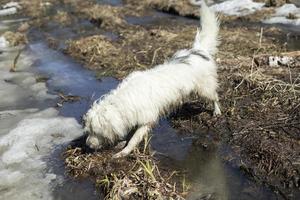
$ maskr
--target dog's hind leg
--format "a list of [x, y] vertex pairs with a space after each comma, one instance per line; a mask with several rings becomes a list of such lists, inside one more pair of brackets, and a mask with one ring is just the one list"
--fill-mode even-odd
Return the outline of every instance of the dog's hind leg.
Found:
[[218, 97], [217, 100], [214, 100], [214, 110], [213, 114], [214, 116], [221, 115], [220, 105], [219, 102]]
[[206, 90], [200, 89], [199, 93], [198, 94], [203, 97], [207, 98], [209, 100], [213, 101], [214, 105], [214, 110], [213, 114], [214, 116], [221, 115], [220, 105], [219, 100], [218, 93], [217, 95], [216, 89], [212, 90]]
[[143, 139], [149, 132], [151, 128], [150, 127], [149, 125], [145, 125], [140, 127], [139, 127], [133, 135], [132, 137], [125, 148], [121, 151], [114, 155], [113, 158], [117, 158], [124, 157], [131, 153], [134, 149]]
[[212, 92], [215, 94], [207, 96], [206, 96], [207, 98], [213, 101], [214, 106], [214, 110], [213, 115], [216, 116], [221, 115], [220, 105], [218, 95], [216, 91]]

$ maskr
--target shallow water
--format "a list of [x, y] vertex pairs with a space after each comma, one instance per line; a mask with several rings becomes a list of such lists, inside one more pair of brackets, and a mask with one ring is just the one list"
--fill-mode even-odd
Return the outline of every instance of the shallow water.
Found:
[[[184, 136], [171, 127], [167, 121], [162, 120], [158, 126], [153, 130], [152, 146], [160, 154], [165, 155], [173, 159], [176, 164], [191, 170], [196, 184], [194, 189], [198, 191], [191, 195], [191, 200], [196, 197], [214, 194], [223, 199], [233, 199], [237, 195], [244, 195], [243, 189], [248, 188], [254, 189], [259, 191], [263, 200], [267, 197], [274, 196], [269, 190], [249, 182], [237, 169], [233, 169], [223, 164], [217, 149], [210, 151], [203, 151], [203, 149], [196, 148], [191, 144], [196, 137], [190, 135]], [[62, 116], [73, 117], [80, 122], [82, 116], [89, 107], [90, 103], [116, 86], [118, 81], [112, 78], [104, 78], [100, 81], [95, 78], [94, 74], [60, 53], [54, 51], [47, 48], [45, 44], [41, 43], [30, 45], [30, 51], [39, 58], [38, 62], [34, 66], [36, 71], [50, 78], [47, 83], [50, 93], [55, 93], [55, 91], [60, 91], [66, 94], [82, 96], [82, 100], [74, 103], [66, 103], [58, 110]], [[56, 199], [74, 199], [95, 198], [97, 193], [89, 183], [78, 181], [74, 181], [65, 177], [64, 183], [56, 186], [54, 192]], [[61, 159], [59, 159], [60, 149], [51, 158], [57, 158], [53, 161], [49, 161], [51, 164], [50, 168], [62, 175], [64, 167]], [[254, 196], [249, 195], [249, 200]], [[239, 186], [240, 190], [234, 190]]]
[[[80, 124], [81, 117], [87, 110], [92, 102], [116, 86], [118, 82], [112, 78], [105, 78], [100, 81], [96, 79], [94, 74], [60, 53], [48, 49], [46, 45], [42, 43], [37, 43], [30, 46], [32, 53], [38, 56], [39, 59], [35, 67], [37, 72], [49, 77], [47, 84], [50, 93], [61, 92], [68, 95], [74, 95], [82, 97], [80, 101], [71, 103], [64, 103], [62, 107], [57, 110], [59, 110], [59, 114], [65, 117], [74, 117]], [[64, 164], [61, 155], [63, 148], [59, 148], [51, 157], [49, 162], [51, 170], [64, 177], [64, 182], [56, 186], [53, 191], [54, 199], [97, 199], [100, 194], [96, 191], [91, 183], [85, 180], [75, 181], [65, 176], [64, 175]], [[52, 160], [53, 157], [56, 160]]]
[[[20, 121], [32, 114], [40, 114], [39, 112], [45, 109], [55, 107], [58, 111], [58, 116], [74, 118], [80, 124], [81, 117], [86, 111], [94, 100], [117, 86], [118, 82], [116, 79], [107, 77], [97, 81], [94, 73], [85, 69], [79, 64], [59, 52], [49, 49], [41, 37], [29, 46], [22, 55], [24, 58], [34, 58], [34, 62], [28, 66], [19, 77], [16, 76], [8, 80], [12, 84], [16, 85], [22, 89], [16, 91], [21, 94], [13, 97], [17, 101], [0, 104], [1, 115], [0, 128], [1, 126], [0, 137], [16, 127]], [[188, 199], [281, 199], [276, 194], [266, 187], [257, 184], [250, 179], [238, 169], [222, 163], [222, 156], [230, 151], [229, 147], [225, 146], [206, 149], [193, 144], [194, 140], [201, 139], [205, 141], [209, 141], [210, 133], [205, 131], [201, 132], [195, 136], [187, 133], [183, 134], [172, 128], [167, 120], [162, 120], [153, 131], [152, 145], [159, 155], [167, 156], [172, 159], [174, 165], [177, 165], [188, 170], [193, 184], [191, 193]], [[52, 151], [42, 154], [38, 154], [38, 160], [42, 160], [46, 162], [46, 167], [39, 171], [39, 175], [49, 173], [56, 175], [54, 180], [46, 182], [50, 186], [45, 194], [50, 195], [41, 197], [43, 199], [48, 199], [52, 197], [54, 199], [98, 199], [101, 195], [94, 187], [92, 183], [86, 180], [74, 180], [64, 175], [64, 165], [61, 153], [73, 136], [71, 132], [68, 141], [59, 141], [57, 145], [52, 145]], [[22, 80], [29, 76], [43, 76], [47, 77], [46, 87], [40, 90], [50, 94], [49, 98], [44, 97], [40, 99], [34, 96], [36, 92], [29, 89], [31, 85], [26, 85]], [[58, 91], [68, 95], [74, 95], [82, 97], [80, 101], [64, 103], [62, 107], [56, 107], [57, 99], [54, 98]], [[5, 53], [0, 55], [1, 63], [6, 62], [10, 64], [17, 50], [12, 50], [12, 52]], [[140, 24], [151, 23], [156, 20], [150, 17], [145, 19], [127, 18], [128, 22], [135, 24]], [[52, 33], [62, 37], [61, 39], [74, 36], [72, 31], [61, 29]], [[2, 199], [4, 193], [17, 188], [11, 187], [2, 188], [0, 183], [0, 199]], [[6, 28], [14, 28], [18, 22], [5, 23]], [[170, 15], [158, 14], [158, 18], [166, 18]], [[291, 45], [296, 44], [299, 38], [295, 40], [291, 40]], [[20, 199], [24, 199], [29, 196], [20, 194]], [[2, 156], [3, 147], [0, 147], [0, 155]], [[4, 169], [0, 162], [0, 170]], [[197, 23], [197, 21], [188, 21], [191, 23]], [[11, 114], [13, 117], [4, 117]], [[16, 165], [15, 168], [24, 167]], [[33, 170], [32, 175], [37, 175]], [[295, 49], [300, 48], [295, 45]]]

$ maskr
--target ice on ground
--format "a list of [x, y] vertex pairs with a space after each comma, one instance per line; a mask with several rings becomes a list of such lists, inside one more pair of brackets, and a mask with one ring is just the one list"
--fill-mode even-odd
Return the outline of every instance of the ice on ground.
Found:
[[55, 174], [47, 172], [47, 156], [50, 155], [55, 146], [69, 141], [82, 134], [81, 126], [78, 123], [74, 118], [67, 118], [58, 116], [58, 112], [53, 107], [40, 112], [34, 112], [18, 123], [16, 127], [0, 138], [0, 188], [1, 198], [6, 199], [33, 199], [51, 199], [51, 183], [57, 178]]
[[15, 109], [24, 104], [32, 104], [37, 101], [57, 98], [55, 96], [47, 93], [48, 91], [45, 82], [36, 82], [36, 75], [28, 70], [34, 62], [35, 58], [28, 56], [27, 52], [21, 53], [16, 66], [17, 72], [11, 73], [9, 69], [13, 66], [14, 59], [19, 50], [18, 48], [10, 48], [8, 43], [4, 37], [0, 37], [0, 51], [4, 51], [0, 55], [0, 98], [0, 110], [2, 110], [9, 107]]
[[[276, 9], [276, 13], [270, 18], [263, 21], [265, 23], [271, 24], [276, 23], [284, 24], [288, 24], [300, 26], [300, 8], [297, 7], [293, 4], [286, 4]], [[290, 15], [294, 16], [292, 17], [294, 18], [289, 18]]]
[[12, 15], [17, 13], [17, 8], [15, 7], [10, 7], [12, 8], [1, 9], [0, 12], [0, 16]]
[[9, 130], [13, 127], [20, 121], [30, 115], [37, 112], [39, 110], [36, 108], [27, 108], [29, 109], [17, 110], [10, 110], [0, 111], [0, 128], [1, 126], [0, 133], [0, 137], [5, 134], [9, 132]]
[[212, 6], [211, 7], [214, 11], [223, 13], [227, 15], [235, 15], [242, 16], [247, 15], [253, 13], [258, 10], [261, 10], [265, 4], [264, 3], [260, 3], [254, 2], [251, 0], [229, 0]]
[[6, 3], [6, 4], [2, 6], [1, 5], [2, 9], [0, 9], [0, 16], [12, 15], [17, 13], [18, 9], [21, 9], [21, 7], [19, 3], [15, 2], [8, 2], [10, 3]]
[[277, 67], [282, 65], [287, 66], [291, 63], [293, 59], [292, 57], [284, 56], [280, 57], [276, 56], [270, 56], [269, 59], [269, 65], [272, 67]]
[[0, 36], [0, 50], [9, 46], [9, 42], [4, 38], [6, 37]]
[[[8, 199], [19, 200], [28, 199], [32, 200], [39, 199], [43, 199], [47, 200], [52, 199], [52, 192], [53, 186], [60, 183], [61, 177], [52, 173], [50, 168], [47, 162], [51, 162], [51, 154], [58, 146], [68, 142], [82, 135], [81, 125], [77, 122], [75, 118], [68, 118], [59, 116], [58, 111], [53, 108], [41, 109], [41, 107], [48, 107], [46, 100], [56, 98], [56, 96], [47, 93], [48, 89], [45, 83], [36, 81], [36, 74], [31, 68], [35, 60], [39, 59], [39, 55], [33, 53], [27, 50], [23, 50], [17, 62], [17, 72], [11, 72], [9, 71], [18, 52], [21, 47], [10, 47], [5, 38], [0, 36], [0, 140], [0, 200]], [[39, 107], [40, 103], [43, 106]]]
[[[190, 4], [197, 6], [201, 6], [201, 4], [203, 0], [189, 0]], [[213, 3], [213, 0], [206, 0], [207, 5], [209, 5]]]
[[[7, 25], [6, 25], [2, 22], [0, 22], [0, 31], [6, 30], [8, 28]], [[1, 37], [0, 36], [0, 38], [1, 38]], [[0, 41], [0, 43], [1, 43], [1, 42]]]
[[14, 7], [21, 9], [22, 8], [18, 2], [10, 2], [6, 3], [3, 7], [4, 9]]
[[287, 16], [289, 13], [296, 14], [300, 15], [300, 8], [298, 8], [293, 4], [284, 4], [284, 5], [278, 8], [277, 7], [276, 14], [274, 15], [278, 15]]

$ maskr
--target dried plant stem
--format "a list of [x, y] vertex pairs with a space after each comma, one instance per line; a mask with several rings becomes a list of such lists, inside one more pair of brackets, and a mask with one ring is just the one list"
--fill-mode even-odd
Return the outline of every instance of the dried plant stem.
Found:
[[14, 57], [14, 61], [13, 64], [10, 70], [10, 72], [16, 72], [16, 66], [19, 58], [23, 49], [19, 49], [17, 54], [15, 58]]

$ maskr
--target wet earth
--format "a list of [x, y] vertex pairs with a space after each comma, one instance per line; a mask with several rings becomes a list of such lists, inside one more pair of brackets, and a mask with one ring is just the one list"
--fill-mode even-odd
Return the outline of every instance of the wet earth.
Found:
[[[283, 90], [280, 85], [269, 86], [275, 90], [269, 90], [265, 84], [273, 84], [270, 79], [265, 83], [265, 78], [248, 76], [249, 69], [258, 71], [286, 82], [294, 80], [294, 91], [299, 91], [297, 79], [300, 71], [299, 60], [288, 70], [282, 66], [272, 71], [265, 70], [265, 63], [254, 67], [250, 64], [255, 51], [258, 55], [257, 62], [263, 63], [266, 55], [277, 55], [282, 52], [300, 51], [300, 26], [278, 25], [267, 25], [242, 18], [232, 19], [225, 19], [220, 35], [224, 38], [216, 61], [220, 66], [220, 92], [224, 109], [224, 116], [217, 118], [212, 117], [209, 104], [195, 98], [167, 119], [162, 119], [153, 131], [151, 146], [161, 162], [186, 172], [191, 187], [186, 199], [298, 199], [300, 194], [299, 189], [299, 93], [291, 94], [288, 86]], [[21, 55], [34, 55], [35, 60], [27, 71], [41, 78], [47, 87], [47, 93], [56, 96], [47, 100], [25, 99], [14, 105], [1, 105], [1, 111], [32, 108], [43, 109], [54, 107], [58, 112], [58, 116], [75, 118], [80, 125], [81, 118], [93, 101], [117, 86], [120, 80], [131, 71], [144, 69], [162, 62], [178, 49], [188, 47], [192, 41], [195, 28], [199, 23], [197, 19], [179, 16], [174, 12], [140, 8], [130, 12], [131, 1], [89, 1], [76, 5], [71, 1], [61, 1], [46, 9], [45, 13], [30, 12], [3, 18], [2, 22], [11, 32], [16, 32], [22, 23], [29, 22], [30, 27], [26, 34], [29, 42]], [[43, 156], [46, 161], [46, 170], [60, 177], [52, 183], [51, 196], [55, 199], [104, 199], [102, 191], [93, 184], [93, 178], [84, 178], [74, 179], [66, 173], [63, 154], [70, 142], [62, 142], [58, 145], [54, 145], [50, 155]], [[101, 6], [109, 4], [120, 9], [124, 9], [125, 16], [120, 15], [121, 23], [111, 24], [106, 22], [111, 17], [92, 16], [88, 13], [80, 11], [79, 6], [92, 7], [96, 4]], [[257, 39], [263, 26], [265, 39], [261, 48], [257, 48], [258, 42], [248, 44], [246, 40]], [[107, 52], [100, 48], [100, 54], [88, 49], [90, 43], [98, 43], [107, 48]], [[13, 49], [5, 55], [11, 64], [18, 50]], [[119, 59], [110, 56], [111, 49], [126, 56]], [[131, 56], [131, 52], [139, 52], [143, 50], [147, 51], [138, 57]], [[20, 114], [12, 124], [17, 124], [24, 116]], [[255, 115], [261, 109], [271, 113]], [[61, 14], [57, 18], [57, 10], [68, 14]], [[0, 187], [0, 200], [2, 192], [7, 190]], [[95, 35], [102, 37], [87, 40]], [[274, 157], [274, 153], [285, 158]], [[145, 44], [139, 44], [142, 38]], [[160, 47], [163, 41], [166, 47]], [[119, 70], [120, 65], [127, 66]], [[243, 39], [238, 40], [235, 35]], [[15, 127], [7, 125], [9, 129]], [[235, 40], [237, 44], [231, 45]], [[279, 99], [284, 97], [286, 101]]]

